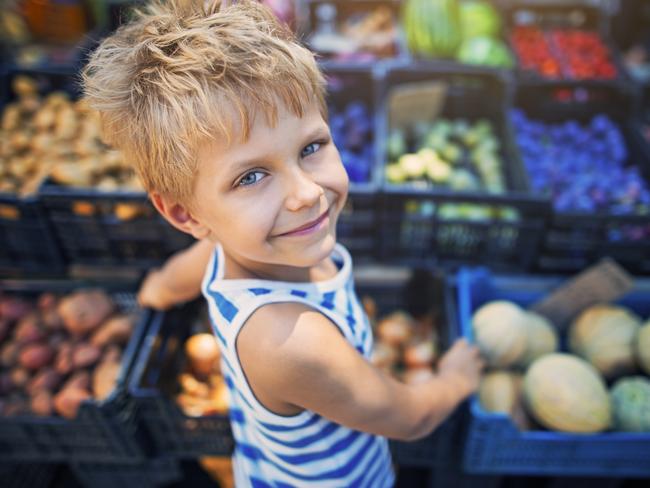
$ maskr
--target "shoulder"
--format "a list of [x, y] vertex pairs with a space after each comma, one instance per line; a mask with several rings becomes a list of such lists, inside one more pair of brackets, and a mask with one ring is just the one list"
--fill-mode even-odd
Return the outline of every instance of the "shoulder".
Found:
[[306, 360], [315, 352], [323, 349], [318, 346], [339, 338], [344, 340], [336, 325], [327, 317], [316, 309], [304, 304], [295, 302], [283, 302], [262, 305], [253, 312], [244, 325], [236, 346], [241, 350], [253, 348], [260, 354], [268, 358], [278, 359], [282, 357], [286, 360], [292, 358], [296, 360]]
[[305, 407], [298, 392], [308, 389], [318, 382], [319, 378], [331, 376], [333, 356], [329, 351], [345, 351], [347, 342], [323, 313], [302, 304], [289, 302], [263, 305], [253, 313], [241, 329], [235, 345], [240, 362], [251, 387], [260, 401], [272, 411], [284, 414], [293, 414]]

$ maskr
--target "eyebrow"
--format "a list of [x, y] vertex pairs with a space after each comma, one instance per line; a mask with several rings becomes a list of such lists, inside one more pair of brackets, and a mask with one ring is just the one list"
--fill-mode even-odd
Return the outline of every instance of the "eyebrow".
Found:
[[[236, 161], [231, 164], [229, 173], [237, 173], [244, 169], [255, 165], [266, 158], [266, 155], [262, 155], [240, 161]], [[303, 139], [306, 145], [320, 137], [330, 137], [326, 125], [317, 127], [309, 132]]]

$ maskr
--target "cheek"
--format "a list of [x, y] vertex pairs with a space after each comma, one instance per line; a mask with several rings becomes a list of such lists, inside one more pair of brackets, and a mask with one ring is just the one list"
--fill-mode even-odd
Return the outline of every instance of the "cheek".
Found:
[[322, 181], [322, 185], [336, 193], [340, 199], [344, 201], [347, 195], [349, 186], [349, 181], [347, 173], [344, 167], [337, 149], [332, 145], [332, 154], [329, 155], [328, 162], [324, 167]]

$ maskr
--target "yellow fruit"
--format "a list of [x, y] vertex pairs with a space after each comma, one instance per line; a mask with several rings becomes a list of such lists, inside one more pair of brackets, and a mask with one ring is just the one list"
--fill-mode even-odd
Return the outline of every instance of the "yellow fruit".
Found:
[[576, 356], [562, 353], [552, 353], [537, 359], [529, 368], [524, 378], [523, 392], [526, 406], [535, 419], [545, 427], [559, 431], [579, 433], [592, 433], [605, 430], [610, 426], [612, 413], [609, 395], [602, 377], [593, 366]]

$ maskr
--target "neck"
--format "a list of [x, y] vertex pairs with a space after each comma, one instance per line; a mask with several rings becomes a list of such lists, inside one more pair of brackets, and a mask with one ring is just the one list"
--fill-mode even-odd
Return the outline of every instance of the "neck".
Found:
[[235, 258], [224, 252], [225, 268], [226, 273], [224, 278], [229, 279], [255, 279], [277, 281], [302, 282], [306, 283], [326, 280], [331, 278], [337, 273], [337, 269], [332, 260], [328, 257], [316, 265], [311, 267], [298, 267], [266, 263], [248, 262], [245, 260]]

